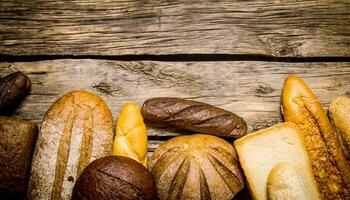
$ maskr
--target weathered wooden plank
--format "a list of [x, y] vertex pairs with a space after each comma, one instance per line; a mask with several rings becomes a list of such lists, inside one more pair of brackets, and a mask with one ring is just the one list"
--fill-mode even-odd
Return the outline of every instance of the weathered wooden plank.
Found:
[[133, 55], [150, 54], [154, 55], [175, 54], [247, 54], [277, 56], [303, 57], [322, 56], [350, 56], [349, 48], [350, 44], [350, 1], [297, 1], [293, 0], [281, 1], [235, 1], [227, 0], [219, 1], [215, 0], [197, 1], [190, 0], [182, 1], [151, 0], [147, 1], [131, 0], [118, 1], [112, 0], [103, 0], [85, 1], [77, 0], [69, 1], [49, 0], [21, 1], [4, 0], [0, 2], [0, 54], [19, 55]]
[[[247, 121], [249, 132], [270, 126], [281, 121], [280, 106], [280, 99], [281, 91], [285, 77], [289, 74], [298, 74], [308, 83], [325, 107], [336, 97], [342, 95], [350, 96], [350, 62], [336, 63], [290, 63], [268, 62], [155, 62], [148, 61], [142, 62], [133, 62], [98, 60], [77, 60], [68, 59], [50, 61], [30, 62], [0, 63], [0, 77], [16, 70], [20, 70], [28, 74], [32, 81], [32, 90], [30, 94], [15, 112], [15, 116], [32, 120], [40, 124], [45, 112], [54, 101], [68, 91], [76, 89], [85, 89], [100, 95], [106, 100], [112, 111], [114, 117], [116, 118], [123, 104], [129, 101], [133, 101], [140, 105], [148, 98], [160, 96], [170, 96], [181, 97], [206, 102], [234, 112], [241, 116]], [[148, 132], [153, 139], [163, 139], [155, 136], [174, 136], [179, 134], [174, 129], [149, 127]]]

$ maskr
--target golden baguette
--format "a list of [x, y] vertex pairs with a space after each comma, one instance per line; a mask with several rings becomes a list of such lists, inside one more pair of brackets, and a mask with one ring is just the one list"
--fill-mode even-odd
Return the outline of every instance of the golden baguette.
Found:
[[314, 175], [318, 184], [318, 187], [323, 199], [346, 199], [350, 198], [349, 194], [350, 184], [350, 167], [342, 150], [340, 144], [327, 116], [317, 98], [306, 84], [297, 76], [289, 76], [285, 82], [282, 94], [282, 111], [285, 121], [291, 121], [296, 123], [302, 132], [303, 139], [305, 142], [308, 153], [311, 160]]
[[137, 161], [147, 167], [147, 145], [148, 143], [146, 127], [143, 121], [143, 118], [141, 114], [140, 108], [134, 103], [126, 103], [123, 107], [117, 121], [116, 133], [114, 141], [113, 150], [113, 155], [128, 157], [133, 159]]

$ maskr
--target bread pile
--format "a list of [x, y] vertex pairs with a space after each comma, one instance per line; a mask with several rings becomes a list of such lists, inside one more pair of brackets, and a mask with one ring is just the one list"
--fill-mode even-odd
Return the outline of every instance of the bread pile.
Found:
[[[273, 127], [253, 133], [235, 141], [235, 144], [243, 170], [246, 176], [250, 190], [254, 199], [350, 199], [350, 165], [346, 155], [350, 155], [347, 149], [347, 138], [349, 138], [349, 113], [345, 110], [350, 110], [347, 98], [343, 97], [332, 102], [329, 111], [329, 115], [335, 127], [333, 127], [320, 103], [307, 85], [299, 78], [295, 76], [290, 76], [286, 79], [282, 93], [282, 113], [288, 124], [277, 125]], [[299, 142], [290, 138], [294, 134], [294, 138], [298, 138]], [[299, 150], [298, 156], [294, 153]], [[303, 159], [299, 160], [302, 154]], [[286, 125], [289, 127], [287, 132]]]
[[[203, 199], [232, 200], [247, 185], [253, 198], [261, 200], [320, 199], [350, 199], [350, 99], [343, 97], [336, 98], [330, 105], [328, 116], [311, 90], [301, 79], [295, 76], [291, 76], [286, 79], [282, 94], [282, 111], [285, 122], [247, 135], [247, 124], [243, 118], [229, 111], [205, 103], [178, 98], [166, 97], [159, 97], [146, 100], [140, 109], [135, 103], [126, 103], [119, 114], [114, 132], [112, 114], [106, 102], [95, 94], [81, 90], [70, 91], [54, 102], [44, 116], [40, 130], [33, 122], [7, 117], [0, 117], [0, 177], [0, 199], [72, 199], [76, 200], [111, 199], [158, 199], [162, 200], [183, 199]], [[17, 72], [0, 80], [0, 112], [10, 115], [11, 111], [24, 97], [30, 89], [30, 79], [22, 73]], [[157, 148], [148, 160], [147, 156], [148, 148], [147, 126], [156, 124], [172, 126], [186, 131], [186, 135], [175, 137], [166, 141]]]

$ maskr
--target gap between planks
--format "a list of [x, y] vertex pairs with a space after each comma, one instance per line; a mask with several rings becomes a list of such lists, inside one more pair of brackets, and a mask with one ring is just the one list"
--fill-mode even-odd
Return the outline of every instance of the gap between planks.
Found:
[[255, 61], [278, 62], [350, 62], [350, 57], [308, 57], [304, 58], [296, 57], [278, 57], [259, 55], [250, 55], [228, 54], [180, 54], [158, 55], [120, 55], [110, 56], [88, 55], [82, 55], [78, 56], [70, 55], [27, 55], [23, 56], [19, 55], [6, 55], [0, 54], [0, 62], [29, 62], [50, 60], [65, 59], [91, 59], [100, 60], [123, 61], [157, 61], [180, 62], [188, 62], [217, 61]]

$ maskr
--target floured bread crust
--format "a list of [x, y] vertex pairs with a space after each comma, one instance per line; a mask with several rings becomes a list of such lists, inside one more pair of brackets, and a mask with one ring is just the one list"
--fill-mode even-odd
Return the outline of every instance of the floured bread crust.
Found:
[[28, 199], [71, 199], [72, 189], [77, 178], [85, 167], [95, 159], [112, 154], [113, 136], [113, 122], [112, 115], [106, 103], [98, 96], [86, 91], [72, 91], [63, 96], [54, 103], [47, 112], [43, 120], [33, 159], [28, 195]]

